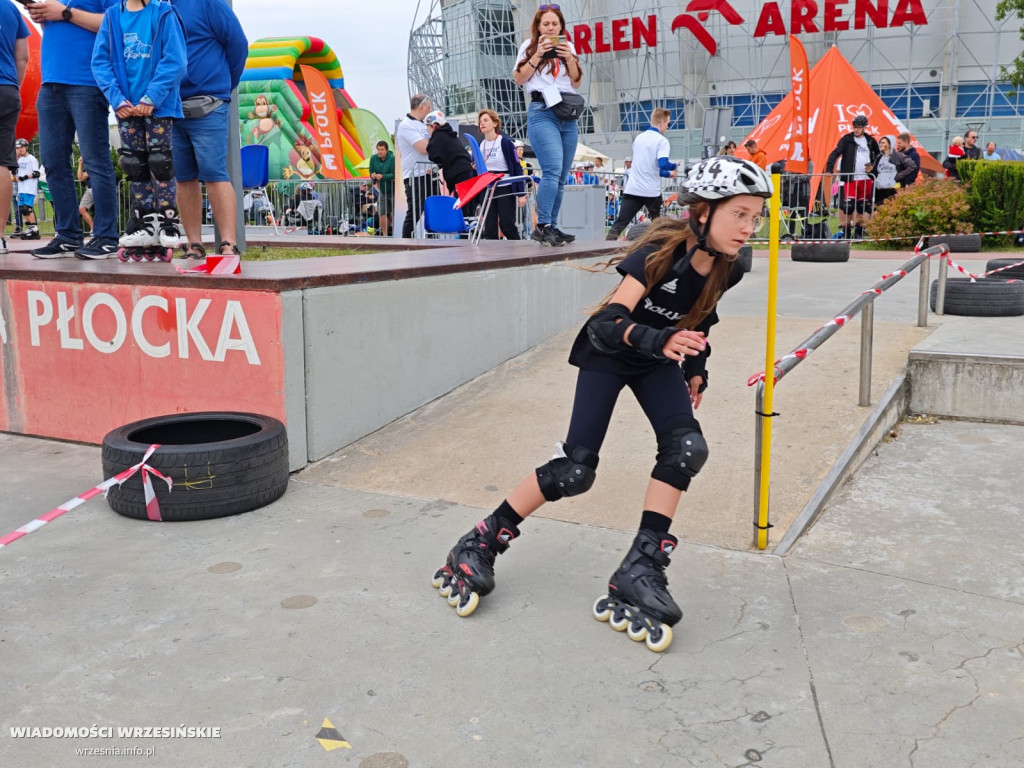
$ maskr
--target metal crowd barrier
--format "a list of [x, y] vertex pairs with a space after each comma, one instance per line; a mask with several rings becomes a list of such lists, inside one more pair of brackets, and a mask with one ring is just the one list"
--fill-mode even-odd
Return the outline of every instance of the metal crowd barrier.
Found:
[[[860, 239], [866, 236], [863, 231], [876, 209], [898, 192], [898, 189], [881, 189], [873, 179], [869, 184], [855, 180], [851, 174], [797, 174], [782, 172], [781, 177], [781, 202], [780, 241], [825, 241], [835, 239]], [[768, 221], [755, 235], [755, 239], [766, 239], [768, 235]]]

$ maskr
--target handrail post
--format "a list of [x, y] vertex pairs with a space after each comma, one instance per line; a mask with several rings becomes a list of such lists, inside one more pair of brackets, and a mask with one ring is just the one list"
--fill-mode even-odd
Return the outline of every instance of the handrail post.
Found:
[[919, 299], [917, 327], [927, 327], [930, 280], [930, 258], [925, 258], [920, 265]]
[[870, 406], [871, 396], [872, 352], [873, 344], [873, 316], [874, 300], [865, 304], [861, 311], [860, 375], [859, 398], [859, 406]]
[[947, 251], [941, 255], [940, 261], [936, 300], [936, 307], [935, 311], [937, 315], [944, 315], [944, 303], [948, 272], [949, 256]]

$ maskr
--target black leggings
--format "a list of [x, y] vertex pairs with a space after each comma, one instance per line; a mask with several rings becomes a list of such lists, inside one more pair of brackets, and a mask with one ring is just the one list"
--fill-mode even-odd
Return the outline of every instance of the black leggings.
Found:
[[517, 202], [517, 196], [506, 187], [503, 192], [500, 187], [495, 192], [491, 205], [488, 210], [482, 236], [483, 239], [495, 240], [499, 239], [499, 220], [501, 231], [507, 240], [521, 240], [516, 220]]
[[656, 434], [684, 425], [700, 428], [694, 417], [690, 397], [682, 368], [675, 364], [663, 364], [648, 372], [628, 375], [579, 370], [572, 414], [566, 443], [573, 446], [583, 446], [599, 454], [620, 391], [627, 386], [632, 390]]
[[662, 202], [662, 196], [648, 197], [642, 197], [624, 193], [621, 198], [619, 213], [608, 234], [610, 236], [618, 236], [627, 226], [642, 208], [646, 208], [651, 220], [659, 218], [661, 214]]

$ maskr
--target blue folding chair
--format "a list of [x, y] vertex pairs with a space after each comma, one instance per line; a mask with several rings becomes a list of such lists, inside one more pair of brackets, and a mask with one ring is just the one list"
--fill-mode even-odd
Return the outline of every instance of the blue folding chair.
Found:
[[269, 207], [271, 218], [276, 234], [280, 234], [276, 220], [276, 214], [270, 201], [266, 187], [269, 182], [269, 148], [264, 145], [255, 144], [241, 146], [241, 159], [242, 181], [243, 190], [247, 189], [254, 193], [259, 193], [265, 203]]
[[468, 133], [463, 135], [470, 147], [477, 173], [480, 174], [487, 172], [486, 163], [481, 150], [480, 146], [475, 137]]
[[433, 195], [426, 198], [424, 202], [423, 217], [425, 235], [456, 237], [470, 232], [462, 210], [454, 208], [455, 198], [442, 195]]

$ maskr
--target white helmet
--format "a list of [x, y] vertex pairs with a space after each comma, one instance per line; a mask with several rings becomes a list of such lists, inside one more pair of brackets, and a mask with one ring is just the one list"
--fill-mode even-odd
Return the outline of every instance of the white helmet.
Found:
[[733, 156], [716, 156], [700, 162], [691, 168], [683, 185], [686, 191], [681, 197], [681, 202], [690, 203], [702, 201], [714, 202], [740, 195], [751, 195], [766, 198], [771, 197], [773, 191], [772, 180], [765, 171], [751, 161]]
[[438, 124], [442, 124], [446, 122], [446, 118], [443, 112], [437, 110], [429, 113], [424, 117], [424, 124], [429, 127]]

